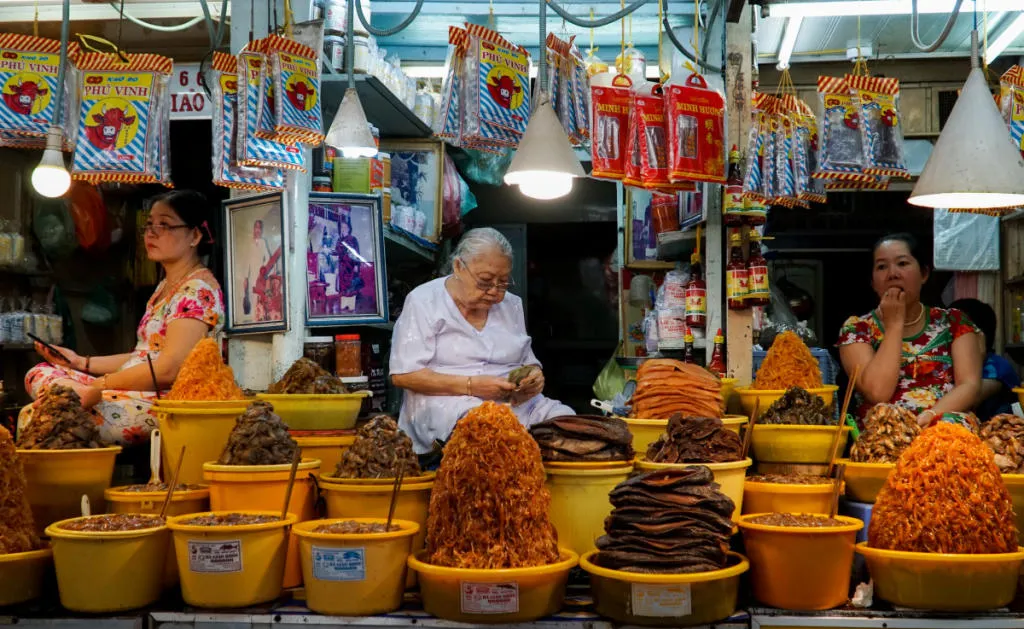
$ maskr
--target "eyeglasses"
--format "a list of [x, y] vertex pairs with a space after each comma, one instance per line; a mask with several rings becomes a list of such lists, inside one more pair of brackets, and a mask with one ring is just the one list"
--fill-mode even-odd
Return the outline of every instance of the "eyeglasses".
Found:
[[506, 282], [487, 282], [482, 280], [475, 274], [471, 271], [467, 265], [463, 263], [462, 267], [474, 280], [479, 291], [488, 292], [495, 290], [500, 293], [504, 293], [514, 286], [514, 281], [510, 280]]
[[170, 225], [162, 223], [145, 222], [139, 229], [140, 233], [147, 234], [152, 234], [153, 236], [160, 237], [168, 230], [185, 229], [191, 229], [188, 225], [184, 224], [174, 225]]

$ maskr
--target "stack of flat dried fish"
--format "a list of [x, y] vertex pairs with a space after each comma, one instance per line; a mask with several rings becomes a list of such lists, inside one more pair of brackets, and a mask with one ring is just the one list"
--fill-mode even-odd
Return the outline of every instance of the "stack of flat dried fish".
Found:
[[664, 359], [648, 359], [639, 368], [637, 374], [637, 387], [632, 399], [631, 416], [635, 418], [652, 419], [667, 419], [677, 413], [688, 416], [722, 417], [724, 409], [720, 380], [704, 368], [676, 360]]
[[222, 465], [277, 465], [291, 463], [298, 448], [297, 442], [290, 436], [287, 425], [273, 411], [273, 405], [263, 401], [257, 401], [250, 404], [245, 413], [239, 416], [218, 462]]
[[690, 468], [657, 470], [637, 475], [618, 485], [609, 496], [614, 509], [605, 521], [606, 534], [597, 540], [598, 552], [594, 559], [598, 565], [611, 569], [641, 573], [693, 573], [721, 569], [726, 565], [728, 540], [732, 531], [733, 500], [721, 493], [712, 473], [705, 465]]
[[360, 428], [352, 446], [344, 452], [335, 470], [335, 476], [345, 478], [396, 478], [400, 473], [406, 477], [418, 476], [422, 473], [410, 438], [398, 428], [397, 422], [389, 416], [383, 414], [374, 417], [366, 424]]
[[739, 460], [742, 452], [742, 444], [738, 434], [725, 428], [723, 423], [719, 418], [696, 417], [684, 417], [678, 414], [670, 418], [666, 432], [649, 446], [646, 455], [648, 461], [660, 463], [715, 463]]
[[632, 436], [627, 425], [622, 419], [580, 415], [553, 418], [532, 426], [529, 431], [539, 446], [543, 461], [568, 462], [599, 461], [628, 461], [633, 459]]
[[995, 461], [1002, 474], [1019, 474], [1024, 473], [1024, 418], [1009, 414], [1001, 414], [993, 417], [982, 427], [980, 435], [982, 439], [995, 452]]
[[826, 405], [823, 399], [819, 396], [810, 394], [807, 390], [799, 387], [790, 387], [783, 396], [771, 404], [763, 416], [757, 422], [763, 424], [808, 425], [816, 426], [836, 424], [831, 405]]
[[274, 383], [267, 389], [270, 394], [343, 394], [349, 392], [339, 378], [308, 358], [302, 357], [291, 366], [279, 382]]
[[870, 411], [865, 421], [865, 429], [852, 447], [850, 461], [864, 463], [895, 463], [904, 451], [918, 435], [921, 431], [914, 414], [908, 410], [894, 404], [877, 404]]
[[32, 419], [20, 433], [17, 442], [17, 447], [23, 449], [47, 449], [51, 450], [99, 448], [104, 446], [100, 438], [98, 426], [93, 416], [83, 408], [78, 393], [71, 388], [61, 385], [52, 385], [46, 389], [33, 406]]

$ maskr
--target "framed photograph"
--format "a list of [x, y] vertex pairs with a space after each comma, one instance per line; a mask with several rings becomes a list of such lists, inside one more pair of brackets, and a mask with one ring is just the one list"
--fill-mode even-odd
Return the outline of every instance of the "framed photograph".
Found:
[[310, 193], [309, 198], [308, 234], [306, 248], [306, 327], [323, 327], [387, 322], [389, 317], [380, 196], [337, 193]]
[[288, 329], [286, 301], [287, 289], [286, 265], [284, 259], [287, 246], [283, 211], [282, 194], [278, 192], [223, 200], [226, 239], [225, 256], [225, 282], [226, 332], [237, 334], [275, 332]]
[[675, 265], [671, 262], [658, 261], [657, 256], [658, 241], [653, 219], [652, 204], [653, 196], [652, 191], [626, 186], [624, 192], [626, 239], [626, 265], [633, 268], [654, 270], [671, 268]]
[[393, 141], [383, 140], [380, 146], [381, 150], [391, 155], [391, 226], [433, 243], [439, 243], [442, 227], [443, 181], [445, 149], [443, 142], [430, 140]]

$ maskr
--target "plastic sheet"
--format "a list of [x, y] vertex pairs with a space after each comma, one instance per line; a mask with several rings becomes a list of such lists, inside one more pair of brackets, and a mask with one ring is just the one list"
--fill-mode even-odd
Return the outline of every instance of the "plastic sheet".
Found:
[[[47, 130], [55, 120], [63, 129], [68, 129], [73, 125], [68, 125], [69, 105], [74, 102], [69, 96], [76, 91], [74, 72], [65, 72], [65, 106], [62, 112], [54, 112], [60, 54], [60, 41], [32, 36], [6, 33], [0, 35], [0, 55], [4, 59], [0, 71], [0, 146], [21, 146], [27, 148], [44, 148]], [[78, 55], [77, 44], [69, 43], [69, 60], [73, 62]]]
[[953, 212], [943, 209], [936, 209], [933, 215], [934, 253], [934, 265], [937, 270], [960, 271], [998, 271], [1000, 267], [1000, 242], [999, 231], [1000, 221], [999, 217], [967, 213]]

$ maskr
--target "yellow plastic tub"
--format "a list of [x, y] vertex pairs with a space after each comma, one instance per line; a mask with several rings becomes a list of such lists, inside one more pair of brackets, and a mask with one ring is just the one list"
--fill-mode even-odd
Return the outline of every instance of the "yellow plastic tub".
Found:
[[[405, 520], [393, 520], [391, 524], [399, 527], [399, 531], [370, 534], [335, 534], [317, 533], [312, 529], [342, 521], [336, 520], [312, 520], [293, 526], [293, 532], [299, 539], [307, 606], [315, 613], [338, 616], [367, 616], [392, 612], [400, 607], [404, 596], [408, 557], [410, 556], [413, 537], [421, 529], [417, 523]], [[357, 522], [386, 524], [387, 518], [357, 518]]]
[[1019, 403], [1023, 406], [1024, 406], [1024, 388], [1015, 388], [1014, 387], [1013, 392], [1017, 394], [1018, 396]]
[[[393, 487], [396, 478], [359, 478], [339, 477], [332, 474], [321, 474], [321, 483], [339, 485], [380, 486], [384, 486]], [[428, 471], [414, 477], [410, 476], [403, 477], [403, 486], [407, 484], [410, 485], [432, 482], [436, 479], [436, 471]]]
[[729, 407], [730, 400], [734, 394], [738, 378], [725, 377], [720, 379], [721, 383], [721, 387], [720, 389], [724, 407], [726, 409], [730, 408]]
[[872, 504], [876, 501], [878, 494], [884, 485], [890, 473], [895, 467], [895, 463], [861, 463], [853, 462], [848, 459], [840, 459], [836, 462], [845, 466], [844, 476], [846, 495], [853, 501]]
[[153, 408], [155, 411], [182, 410], [233, 410], [241, 406], [245, 407], [256, 399], [254, 398], [249, 398], [238, 400], [171, 400], [164, 398], [153, 402]]
[[407, 565], [418, 573], [424, 610], [441, 619], [459, 622], [482, 624], [501, 624], [530, 622], [553, 614], [562, 608], [569, 571], [577, 565], [578, 555], [562, 547], [558, 563], [536, 567], [507, 569], [464, 569], [436, 566], [425, 562], [426, 550], [410, 556]]
[[[290, 513], [286, 519], [268, 523], [237, 526], [200, 526], [183, 523], [201, 514], [190, 514], [168, 518], [168, 526], [172, 531], [175, 553], [178, 564], [183, 598], [188, 605], [205, 608], [225, 608], [244, 607], [273, 600], [281, 594], [288, 545], [289, 529], [296, 521], [296, 516]], [[249, 515], [281, 515], [279, 511], [243, 511]]]
[[1013, 600], [1017, 589], [1018, 576], [1024, 563], [1024, 548], [1018, 548], [1018, 552], [999, 554], [950, 554], [907, 552], [869, 548], [866, 541], [856, 545], [857, 552], [864, 556], [874, 584], [875, 595], [895, 605], [920, 609], [961, 612], [990, 610], [1006, 606]]
[[30, 601], [40, 597], [43, 593], [45, 579], [48, 571], [53, 562], [53, 554], [51, 548], [47, 547], [38, 550], [7, 554], [0, 554], [0, 608]]
[[[767, 389], [755, 389], [751, 386], [735, 387], [735, 392], [739, 397], [741, 406], [747, 415], [752, 415], [755, 405], [759, 406], [758, 417], [764, 414], [772, 404], [779, 399], [786, 393], [786, 389], [771, 390]], [[831, 404], [838, 389], [838, 385], [826, 385], [822, 387], [807, 389], [808, 392], [821, 398], [827, 406]]]
[[722, 422], [726, 428], [738, 434], [741, 434], [741, 430], [749, 423], [749, 418], [744, 415], [736, 415], [728, 414], [722, 417]]
[[700, 573], [682, 574], [643, 574], [608, 569], [594, 564], [593, 559], [597, 551], [591, 551], [580, 559], [581, 567], [591, 575], [591, 589], [597, 613], [619, 623], [632, 625], [676, 627], [711, 624], [728, 618], [735, 612], [741, 575], [749, 569], [749, 562], [740, 554], [729, 552], [729, 566], [724, 569]]
[[258, 394], [256, 398], [272, 403], [275, 411], [292, 430], [348, 430], [354, 427], [364, 399], [370, 395], [370, 391], [361, 391], [355, 393], [343, 394]]
[[160, 597], [163, 588], [166, 562], [171, 534], [165, 525], [133, 531], [109, 531], [103, 532], [66, 530], [64, 526], [85, 518], [73, 518], [51, 524], [45, 531], [51, 540], [61, 604], [69, 610], [88, 613], [107, 613], [141, 608], [156, 602]]
[[633, 458], [626, 460], [604, 461], [544, 461], [544, 466], [546, 470], [552, 469], [561, 470], [607, 470], [621, 467], [625, 465], [633, 466]]
[[754, 482], [749, 479], [745, 481], [744, 500], [742, 510], [743, 515], [758, 513], [805, 513], [824, 514], [830, 511], [833, 487], [833, 483], [825, 483], [804, 485], [775, 483]]
[[1017, 524], [1019, 543], [1024, 547], [1024, 474], [1003, 474], [1002, 478], [1010, 494], [1012, 501]]
[[[815, 426], [755, 424], [753, 428], [752, 447], [755, 459], [760, 463], [828, 464], [831, 456], [831, 449], [837, 428], [833, 426]], [[837, 448], [838, 453], [842, 451], [850, 432], [850, 426], [845, 426]]]
[[341, 460], [344, 453], [355, 441], [355, 434], [335, 436], [304, 436], [292, 435], [302, 452], [303, 458], [317, 459], [321, 461], [320, 473], [333, 474]]
[[159, 404], [155, 405], [158, 425], [162, 435], [163, 469], [172, 474], [177, 467], [183, 445], [187, 446], [178, 482], [189, 484], [203, 483], [203, 463], [218, 460], [225, 447], [237, 417], [246, 411], [249, 402], [240, 401], [221, 404], [220, 408], [166, 407]]
[[662, 469], [681, 469], [702, 465], [708, 467], [714, 475], [714, 479], [720, 486], [722, 492], [734, 502], [735, 507], [732, 517], [734, 522], [740, 515], [744, 497], [745, 477], [746, 471], [752, 464], [752, 460], [748, 458], [741, 461], [737, 461], [718, 463], [696, 464], [671, 464], [651, 462], [640, 456], [635, 462], [637, 469], [643, 471]]
[[[291, 468], [291, 464], [269, 465], [224, 465], [208, 462], [203, 465], [204, 477], [210, 490], [210, 510], [215, 511], [275, 511], [279, 513], [283, 506]], [[314, 477], [319, 475], [321, 462], [317, 459], [304, 459], [299, 463], [292, 494], [289, 501], [288, 512], [296, 516], [298, 521], [310, 520], [316, 517], [315, 506], [316, 498]], [[292, 536], [289, 542], [284, 581], [284, 588], [296, 587], [301, 584], [301, 564], [298, 552], [298, 540]]]
[[760, 601], [770, 606], [790, 610], [824, 610], [839, 606], [847, 602], [857, 532], [863, 528], [863, 522], [853, 517], [837, 516], [845, 524], [841, 526], [816, 528], [775, 526], [752, 523], [753, 519], [765, 514], [744, 515], [738, 522], [750, 562], [754, 596]]
[[668, 420], [654, 419], [645, 419], [623, 418], [626, 423], [633, 437], [633, 447], [636, 453], [641, 456], [646, 454], [648, 447], [658, 439], [667, 430]]
[[17, 454], [23, 466], [27, 482], [26, 493], [37, 529], [41, 534], [50, 523], [81, 515], [81, 498], [84, 493], [89, 497], [91, 508], [94, 513], [102, 513], [104, 509], [104, 490], [110, 486], [117, 454], [123, 449], [119, 446], [105, 448], [65, 450], [32, 450], [18, 449]]
[[605, 534], [604, 523], [612, 508], [608, 495], [618, 484], [627, 479], [633, 470], [632, 461], [623, 465], [617, 467], [602, 469], [563, 469], [546, 466], [545, 470], [547, 475], [546, 485], [551, 495], [549, 517], [557, 532], [559, 544], [579, 554], [594, 549], [596, 539]]
[[[137, 492], [123, 491], [115, 487], [104, 491], [108, 513], [121, 514], [139, 513], [146, 514], [159, 514], [168, 493], [164, 491], [148, 492]], [[208, 487], [196, 489], [175, 491], [168, 507], [167, 515], [171, 516], [209, 511], [209, 499], [210, 491]]]

